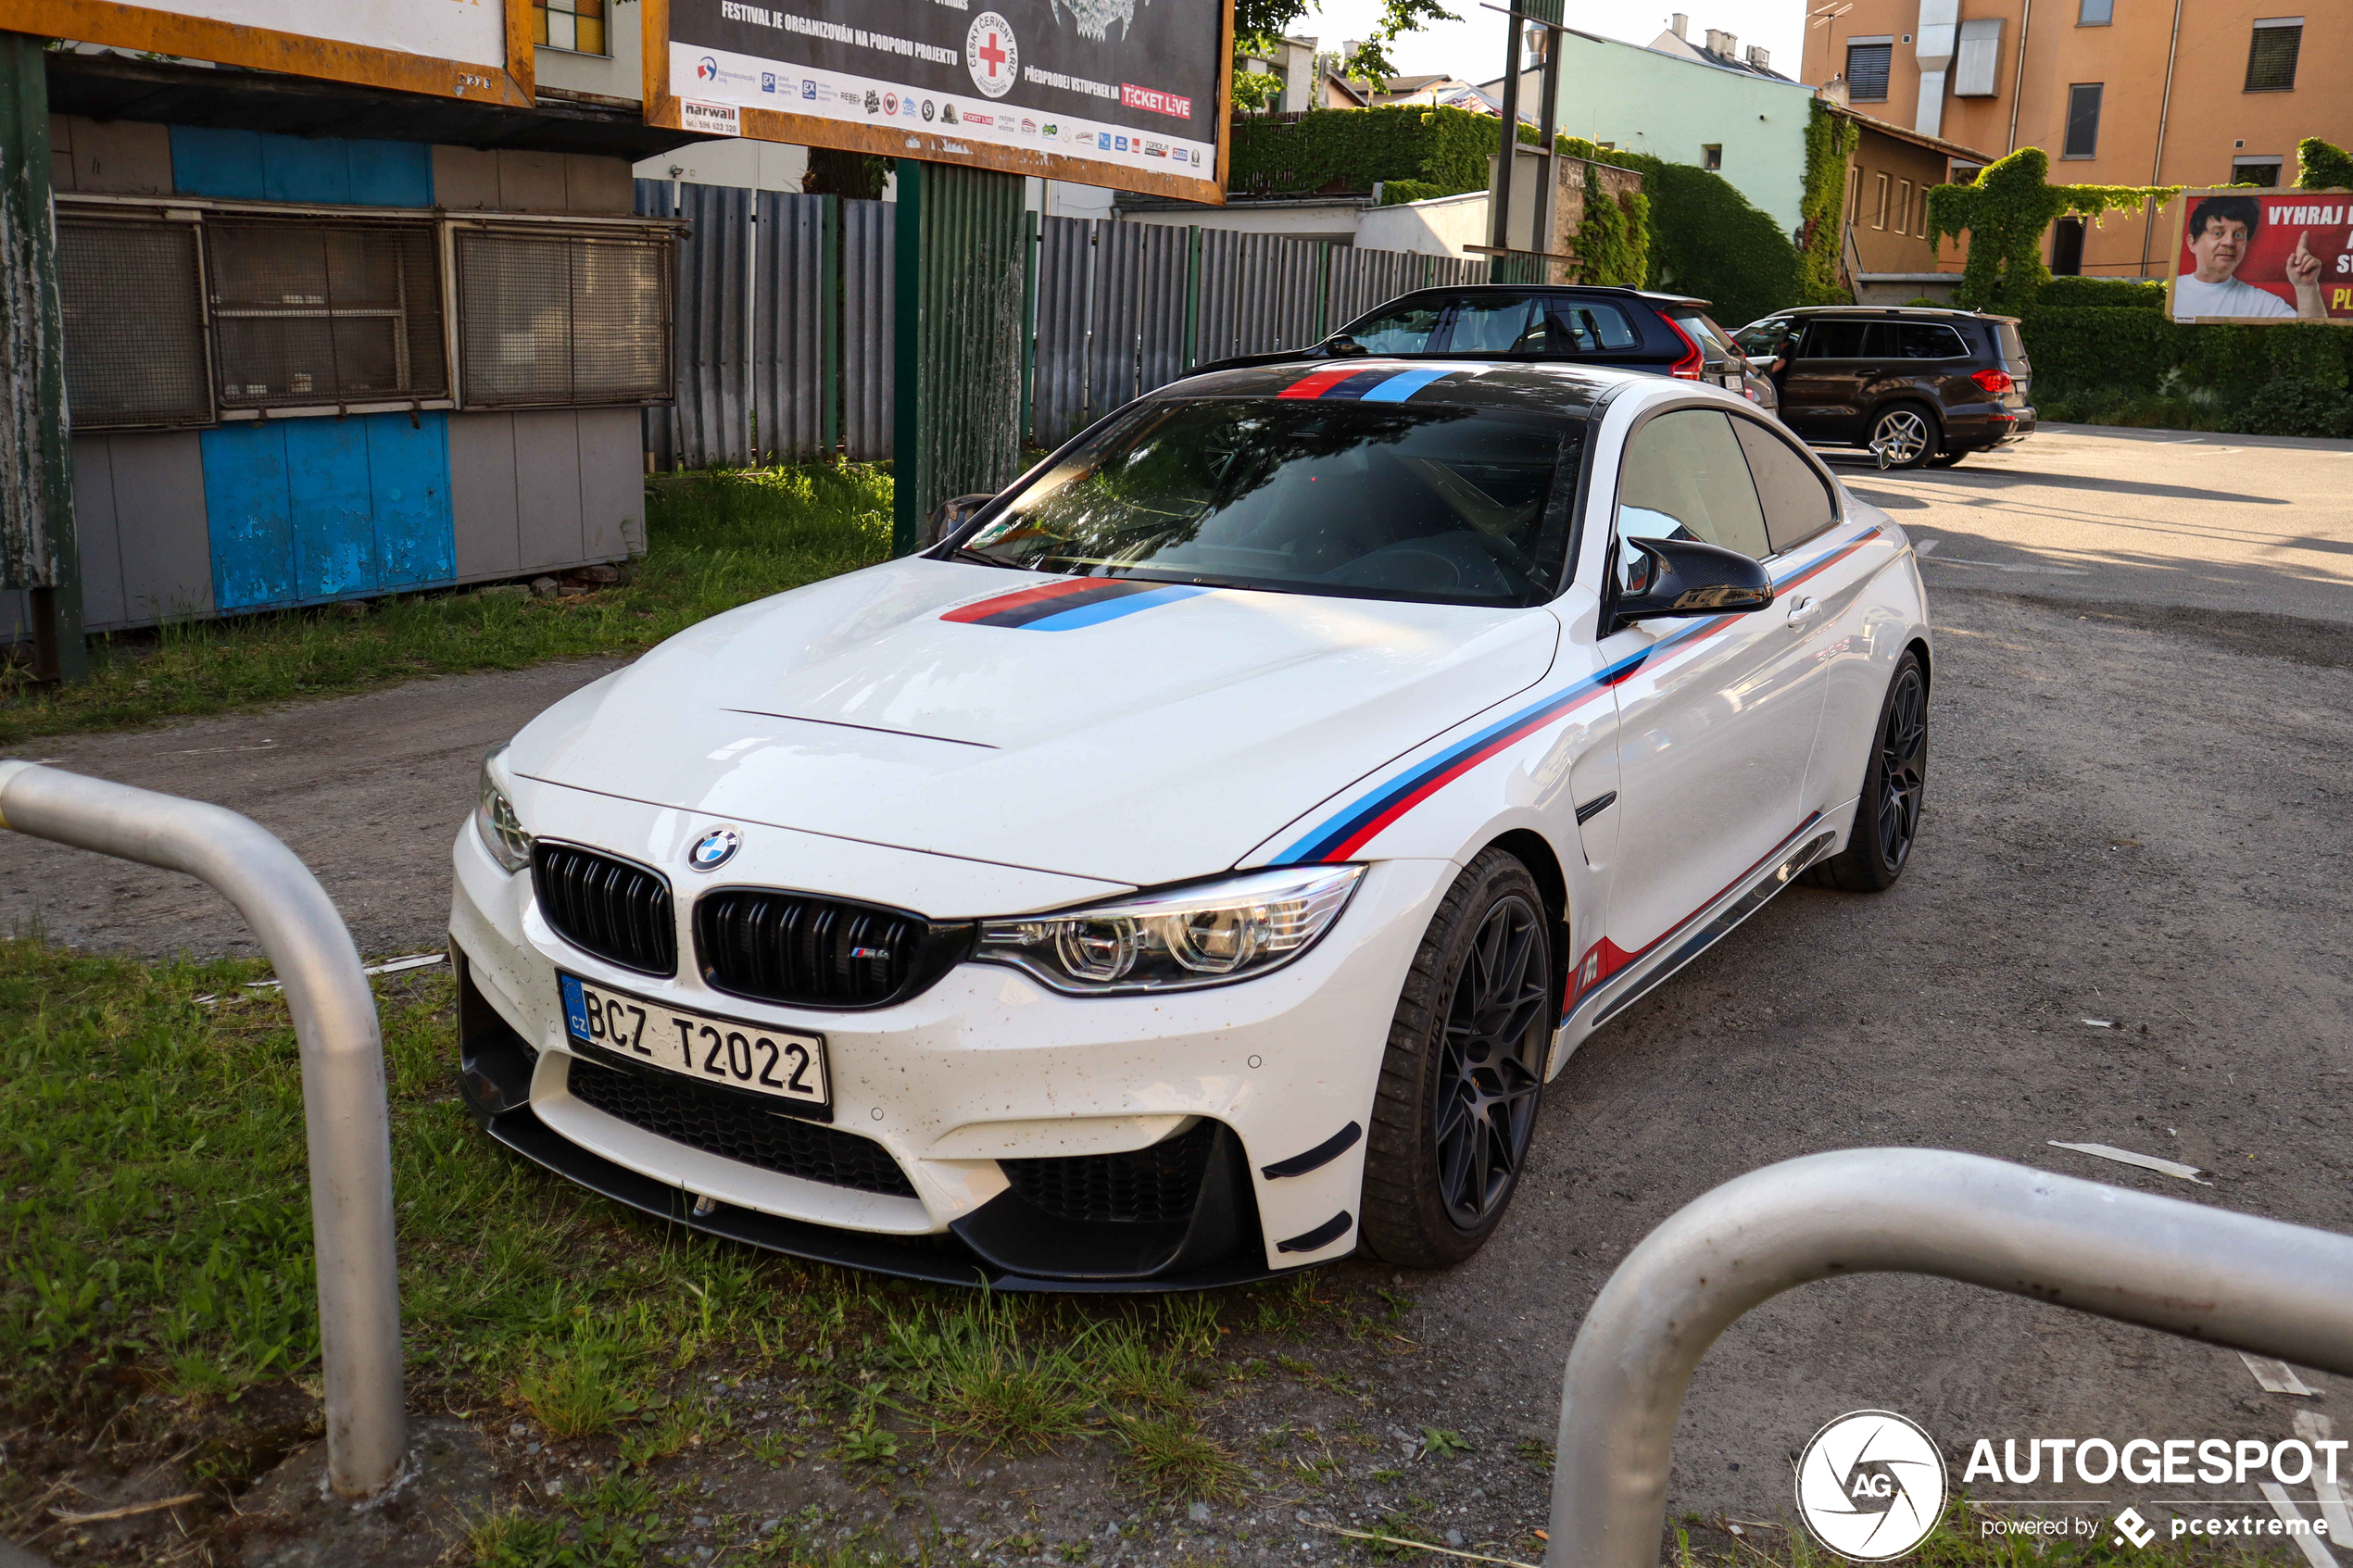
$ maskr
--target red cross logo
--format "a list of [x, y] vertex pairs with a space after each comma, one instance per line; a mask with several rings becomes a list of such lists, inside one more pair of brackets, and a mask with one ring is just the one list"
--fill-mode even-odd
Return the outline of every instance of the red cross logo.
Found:
[[978, 52], [982, 59], [988, 64], [990, 77], [998, 74], [1007, 57], [1005, 53], [999, 45], [996, 32], [988, 33], [988, 42]]

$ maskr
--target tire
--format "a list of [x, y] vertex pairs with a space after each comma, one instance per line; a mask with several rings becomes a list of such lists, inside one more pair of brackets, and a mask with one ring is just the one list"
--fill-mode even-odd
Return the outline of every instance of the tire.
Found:
[[1957, 465], [1969, 454], [1965, 450], [1950, 450], [1942, 452], [1927, 459], [1926, 466], [1932, 468], [1948, 468]]
[[1499, 1223], [1515, 1190], [1532, 1136], [1554, 1021], [1553, 926], [1535, 882], [1519, 859], [1490, 848], [1460, 873], [1441, 903], [1411, 966], [1391, 1026], [1374, 1106], [1365, 1164], [1361, 1239], [1369, 1249], [1391, 1264], [1419, 1268], [1448, 1267], [1475, 1254]]
[[1935, 456], [1942, 444], [1942, 431], [1935, 414], [1924, 405], [1908, 401], [1890, 404], [1875, 414], [1867, 447], [1876, 452], [1887, 446], [1888, 467], [1903, 469], [1919, 468]]
[[1902, 657], [1884, 696], [1846, 848], [1808, 872], [1808, 881], [1851, 892], [1880, 892], [1893, 885], [1900, 877], [1917, 838], [1926, 779], [1929, 750], [1927, 682], [1917, 653], [1907, 650]]

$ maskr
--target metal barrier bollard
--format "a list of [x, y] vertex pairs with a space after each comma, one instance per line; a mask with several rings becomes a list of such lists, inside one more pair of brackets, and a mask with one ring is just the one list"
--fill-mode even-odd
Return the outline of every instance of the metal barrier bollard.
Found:
[[1656, 1568], [1673, 1433], [1689, 1378], [1709, 1346], [1743, 1312], [1791, 1287], [1818, 1279], [1889, 1272], [1941, 1276], [2313, 1367], [2353, 1375], [2353, 1237], [2064, 1176], [1978, 1156], [1938, 1150], [1862, 1148], [1780, 1162], [1722, 1185], [1686, 1206], [1641, 1242], [1608, 1280], [1585, 1319], [1567, 1361], [1546, 1568]]
[[371, 1494], [396, 1477], [407, 1449], [400, 1342], [387, 1101], [380, 1032], [373, 997], [346, 927], [314, 876], [289, 848], [249, 819], [220, 807], [17, 760], [0, 760], [0, 826], [23, 834], [194, 875], [225, 896], [249, 923], [284, 987], [299, 1044], [321, 1332], [329, 1484], [345, 1497]]

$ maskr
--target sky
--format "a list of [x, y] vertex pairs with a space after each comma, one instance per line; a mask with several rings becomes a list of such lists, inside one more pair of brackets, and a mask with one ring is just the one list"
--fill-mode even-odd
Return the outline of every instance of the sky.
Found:
[[[1442, 0], [1463, 20], [1436, 26], [1399, 40], [1390, 52], [1404, 73], [1447, 72], [1474, 82], [1495, 79], [1503, 73], [1505, 20], [1499, 11], [1483, 8], [1476, 0]], [[1795, 77], [1807, 0], [1674, 0], [1688, 8], [1690, 38], [1700, 42], [1710, 26], [1735, 33], [1743, 49], [1759, 44], [1770, 51], [1773, 69]], [[1564, 19], [1571, 28], [1645, 44], [1666, 28], [1672, 4], [1654, 10], [1641, 4], [1609, 4], [1604, 0], [1566, 0]], [[1336, 50], [1341, 40], [1361, 37], [1375, 25], [1380, 0], [1324, 0], [1290, 31], [1293, 36], [1315, 36], [1323, 48]]]

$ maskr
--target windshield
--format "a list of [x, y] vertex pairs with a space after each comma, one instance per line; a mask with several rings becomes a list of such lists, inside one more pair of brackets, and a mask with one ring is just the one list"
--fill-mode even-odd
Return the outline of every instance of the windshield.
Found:
[[1552, 295], [1526, 296], [1480, 294], [1457, 298], [1416, 296], [1375, 313], [1343, 329], [1345, 334], [1374, 354], [1569, 355], [1639, 350], [1641, 337], [1622, 307], [1604, 300]]
[[1138, 407], [1013, 495], [959, 549], [959, 558], [1041, 571], [1446, 603], [1527, 605], [1552, 598], [1563, 579], [1570, 495], [1554, 504], [1555, 475], [1582, 442], [1582, 424], [1560, 416], [1453, 407], [1271, 398], [1151, 402]]

